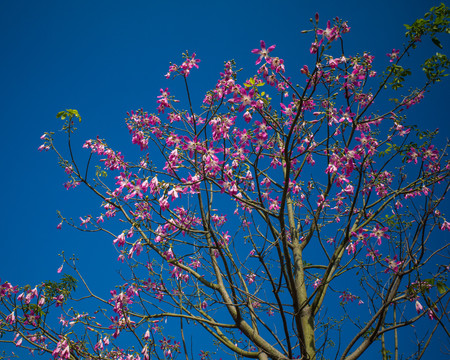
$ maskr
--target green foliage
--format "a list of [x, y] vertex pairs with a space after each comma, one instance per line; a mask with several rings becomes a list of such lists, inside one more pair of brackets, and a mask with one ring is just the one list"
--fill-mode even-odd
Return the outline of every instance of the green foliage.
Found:
[[107, 177], [107, 172], [100, 167], [101, 166], [96, 165], [96, 176], [99, 177]]
[[449, 291], [449, 287], [443, 282], [442, 281], [438, 281], [436, 284], [437, 289], [438, 291], [441, 295]]
[[76, 109], [66, 109], [66, 111], [61, 111], [57, 113], [56, 117], [62, 119], [60, 120], [64, 120], [67, 118], [71, 119], [74, 117], [78, 118], [80, 123], [81, 121], [81, 117]]
[[[405, 25], [407, 31], [405, 35], [410, 38], [412, 48], [416, 48], [418, 41], [420, 41], [423, 36], [430, 36], [431, 40], [438, 48], [443, 49], [443, 45], [437, 36], [442, 33], [446, 34], [450, 34], [450, 9], [442, 3], [436, 7], [432, 7], [429, 12], [425, 14], [424, 18], [418, 19], [411, 25]], [[426, 60], [423, 66], [423, 70], [430, 81], [434, 83], [441, 80], [442, 77], [446, 76], [445, 71], [449, 68], [450, 63], [446, 55], [439, 53]]]
[[422, 36], [429, 35], [435, 45], [442, 49], [443, 47], [436, 35], [442, 33], [450, 34], [450, 30], [449, 26], [450, 22], [449, 18], [450, 16], [450, 9], [442, 3], [439, 6], [431, 8], [429, 12], [426, 13], [422, 19], [418, 19], [411, 25], [404, 25], [407, 30], [405, 35], [411, 39], [414, 43], [413, 47], [416, 48], [416, 42], [419, 41]]
[[69, 297], [72, 292], [76, 291], [77, 283], [77, 279], [70, 275], [64, 274], [59, 282], [51, 281], [51, 280], [44, 282], [44, 290], [45, 296], [48, 301], [62, 294], [64, 295], [64, 303]]
[[393, 76], [393, 79], [387, 84], [391, 86], [393, 90], [397, 90], [398, 88], [403, 87], [403, 83], [405, 80], [406, 76], [407, 76], [411, 75], [411, 71], [409, 69], [405, 69], [401, 66], [396, 64], [393, 64], [388, 67], [387, 68], [385, 74], [388, 74], [388, 76]]
[[72, 126], [74, 125], [73, 118], [78, 118], [80, 123], [81, 121], [81, 117], [76, 109], [66, 109], [65, 111], [61, 111], [57, 113], [56, 117], [62, 119], [60, 120], [65, 120], [65, 122], [62, 128], [62, 130], [66, 131], [70, 134], [77, 129]]
[[432, 83], [441, 81], [441, 77], [449, 76], [444, 72], [450, 67], [450, 62], [446, 55], [440, 53], [436, 53], [435, 55], [426, 60], [423, 66], [423, 70], [428, 78]]

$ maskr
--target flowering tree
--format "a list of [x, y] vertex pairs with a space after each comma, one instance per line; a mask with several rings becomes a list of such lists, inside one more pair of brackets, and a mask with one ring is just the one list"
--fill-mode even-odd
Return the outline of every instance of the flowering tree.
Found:
[[[55, 146], [53, 132], [45, 132], [40, 150], [53, 150], [68, 177], [66, 189], [86, 186], [103, 206], [96, 215], [84, 214], [76, 223], [60, 214], [61, 222], [81, 230], [98, 231], [109, 234], [129, 275], [105, 298], [86, 285], [74, 259], [63, 258], [72, 275], [66, 273], [59, 282], [50, 281], [21, 288], [6, 281], [0, 284], [0, 341], [29, 349], [36, 354], [51, 354], [56, 359], [105, 359], [232, 358], [285, 359], [360, 358], [373, 344], [380, 344], [383, 358], [388, 359], [388, 352], [422, 357], [436, 331], [450, 335], [446, 327], [449, 292], [447, 285], [449, 243], [433, 233], [450, 229], [440, 209], [449, 187], [449, 164], [444, 150], [433, 144], [434, 133], [422, 131], [406, 122], [407, 110], [420, 102], [431, 85], [443, 78], [450, 63], [445, 55], [437, 52], [422, 65], [427, 78], [421, 86], [407, 91], [403, 87], [411, 72], [401, 64], [427, 36], [440, 48], [439, 33], [448, 32], [449, 10], [442, 4], [407, 28], [406, 45], [378, 61], [387, 65], [382, 74], [374, 72], [374, 56], [368, 53], [352, 56], [344, 53], [344, 37], [350, 30], [348, 23], [337, 18], [321, 29], [318, 14], [313, 21], [310, 65], [302, 66], [299, 85], [286, 75], [285, 61], [273, 55], [275, 46], [255, 48], [257, 73], [240, 84], [234, 61], [227, 62], [214, 88], [207, 92], [200, 107], [192, 103], [188, 87], [192, 69], [200, 67], [196, 55], [185, 53], [182, 65], [171, 64], [167, 76], [186, 85], [187, 111], [179, 108], [180, 102], [165, 88], [158, 97], [156, 115], [140, 110], [130, 112], [125, 120], [134, 144], [140, 147], [143, 156], [134, 163], [98, 137], [83, 144], [90, 153], [87, 166], [82, 167], [71, 151], [76, 119], [82, 120], [76, 109], [58, 113], [68, 138], [67, 156]], [[428, 329], [428, 333], [416, 332], [417, 347], [401, 347], [400, 334], [414, 335], [410, 325], [418, 322]], [[99, 307], [92, 311], [83, 309], [83, 302], [74, 302], [74, 292], [80, 280], [86, 290], [84, 301], [95, 301]], [[195, 331], [209, 340], [205, 344], [186, 335]]]

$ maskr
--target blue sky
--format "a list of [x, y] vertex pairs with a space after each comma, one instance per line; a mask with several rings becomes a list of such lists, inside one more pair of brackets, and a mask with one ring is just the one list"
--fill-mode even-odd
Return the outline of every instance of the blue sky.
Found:
[[[68, 254], [76, 253], [88, 279], [104, 292], [110, 288], [106, 280], [117, 270], [116, 255], [109, 238], [69, 230], [57, 231], [56, 209], [75, 219], [92, 211], [84, 209], [99, 206], [81, 189], [67, 192], [62, 185], [67, 180], [52, 153], [40, 153], [36, 150], [42, 142], [39, 138], [44, 132], [59, 129], [55, 114], [67, 108], [77, 109], [83, 117], [78, 139], [79, 145], [85, 140], [97, 136], [107, 139], [109, 144], [131, 152], [130, 139], [123, 120], [127, 111], [143, 107], [153, 113], [160, 88], [177, 87], [164, 78], [170, 61], [179, 63], [182, 51], [196, 52], [202, 61], [191, 86], [200, 101], [205, 91], [213, 86], [225, 60], [233, 59], [250, 73], [255, 70], [255, 55], [249, 51], [259, 46], [259, 40], [264, 39], [268, 45], [277, 44], [277, 55], [284, 58], [291, 76], [296, 77], [301, 66], [312, 61], [308, 52], [311, 36], [299, 32], [310, 27], [309, 19], [319, 12], [322, 24], [336, 16], [348, 20], [352, 30], [346, 38], [347, 53], [371, 51], [381, 64], [386, 64], [386, 53], [403, 45], [404, 24], [411, 23], [439, 1], [408, 0], [363, 2], [355, 1], [185, 1], [46, 1], [41, 2], [16, 0], [0, 2], [0, 41], [2, 52], [0, 59], [0, 116], [2, 127], [0, 166], [2, 173], [0, 183], [4, 193], [0, 219], [2, 227], [0, 279], [20, 284], [32, 284], [57, 277], [56, 270], [62, 263], [57, 254], [63, 249]], [[449, 129], [447, 110], [449, 87], [447, 83], [438, 85], [410, 115], [410, 122], [430, 129], [441, 128], [440, 140], [444, 141]], [[430, 54], [437, 49], [425, 43], [425, 50]]]

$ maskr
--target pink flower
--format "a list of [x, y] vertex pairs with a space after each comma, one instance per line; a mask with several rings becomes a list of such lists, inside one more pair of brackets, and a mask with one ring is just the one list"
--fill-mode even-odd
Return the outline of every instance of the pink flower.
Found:
[[435, 320], [437, 318], [435, 314], [435, 313], [437, 310], [437, 308], [434, 308], [434, 311], [431, 309], [430, 308], [427, 312], [427, 314], [430, 320]]
[[358, 233], [354, 232], [351, 233], [351, 235], [357, 238], [356, 243], [361, 242], [359, 241], [363, 242], [364, 245], [366, 245], [366, 239], [369, 235], [366, 233], [365, 232], [366, 230], [362, 228], [361, 227], [358, 231]]
[[12, 313], [7, 316], [5, 320], [6, 320], [7, 323], [11, 324], [15, 323], [16, 319], [15, 317], [14, 310]]
[[415, 306], [416, 310], [418, 314], [422, 311], [423, 311], [423, 307], [419, 301], [417, 300], [416, 299]]
[[46, 145], [42, 144], [44, 145], [39, 146], [38, 149], [40, 152], [44, 150], [47, 151], [51, 148], [50, 147]]
[[56, 307], [62, 306], [62, 305], [64, 301], [64, 295], [62, 294], [58, 295], [60, 296], [54, 297], [53, 296], [53, 300], [56, 300]]
[[246, 278], [247, 280], [249, 285], [253, 283], [255, 280], [256, 274], [252, 273], [248, 274], [247, 273]]
[[375, 260], [379, 255], [380, 257], [380, 254], [378, 250], [375, 250], [367, 248], [368, 255], [367, 253], [366, 256], [366, 257], [370, 256], [372, 259], [372, 261], [376, 261]]
[[321, 285], [321, 279], [316, 279], [313, 284], [313, 288], [316, 289]]
[[380, 228], [380, 225], [377, 223], [375, 227], [374, 227], [370, 236], [377, 238], [377, 244], [380, 245], [381, 245], [382, 241], [381, 242], [381, 237], [383, 237], [387, 239], [390, 239], [390, 237], [388, 234], [384, 233], [389, 230], [388, 227], [386, 227]]
[[343, 300], [341, 301], [345, 304], [349, 301], [353, 302], [357, 297], [348, 292], [344, 291], [343, 291], [339, 298]]
[[167, 210], [170, 206], [170, 205], [168, 201], [168, 197], [164, 196], [162, 196], [159, 200], [159, 204], [161, 208], [162, 212], [163, 211]]
[[193, 53], [189, 59], [189, 57], [182, 63], [181, 68], [181, 72], [186, 78], [189, 74], [191, 69], [194, 67], [198, 69], [199, 68], [198, 64], [200, 61], [200, 59], [195, 59], [196, 55], [196, 53]]
[[125, 235], [126, 234], [122, 233], [113, 241], [114, 244], [118, 243], [118, 246], [121, 247], [125, 245]]
[[440, 230], [449, 230], [450, 232], [450, 223], [447, 221], [445, 219], [441, 227], [440, 226]]
[[327, 23], [327, 27], [325, 30], [319, 29], [317, 31], [317, 35], [321, 35], [325, 38], [327, 38], [327, 40], [332, 41], [336, 40], [339, 36], [339, 33], [336, 27], [331, 28], [331, 23], [329, 20]]
[[391, 259], [388, 257], [383, 261], [387, 262], [388, 266], [384, 272], [386, 273], [391, 270], [395, 273], [397, 273], [399, 269], [399, 266], [404, 262], [402, 261], [397, 261], [397, 255], [395, 255], [393, 259]]
[[385, 54], [390, 58], [390, 62], [392, 62], [396, 59], [397, 59], [399, 54], [399, 50], [393, 49], [391, 53]]
[[323, 40], [322, 38], [319, 42], [315, 42], [311, 44], [310, 51], [311, 54], [316, 54], [323, 41]]
[[89, 215], [85, 218], [87, 219], [82, 219], [84, 218], [80, 217], [81, 222], [80, 226], [84, 226], [83, 225], [87, 228], [87, 224], [91, 221], [91, 216]]
[[61, 273], [62, 272], [64, 263], [58, 268], [57, 273]]
[[261, 49], [255, 49], [251, 51], [252, 53], [260, 55], [256, 62], [256, 65], [258, 65], [261, 61], [263, 58], [267, 60], [269, 57], [270, 59], [269, 53], [274, 50], [276, 46], [274, 45], [273, 45], [266, 49], [266, 46], [264, 41], [262, 40], [260, 41]]

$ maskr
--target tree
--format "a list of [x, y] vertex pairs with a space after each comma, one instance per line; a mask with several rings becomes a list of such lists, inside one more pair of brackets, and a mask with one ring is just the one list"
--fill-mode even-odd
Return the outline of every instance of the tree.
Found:
[[[130, 161], [99, 137], [85, 142], [83, 147], [91, 151], [85, 167], [73, 156], [72, 143], [78, 111], [69, 109], [58, 113], [68, 140], [68, 151], [60, 151], [54, 141], [54, 132], [45, 132], [40, 150], [53, 150], [69, 178], [66, 189], [84, 186], [101, 201], [102, 211], [95, 215], [85, 214], [77, 223], [60, 213], [61, 223], [82, 230], [109, 234], [128, 272], [108, 299], [91, 290], [77, 267], [76, 258], [63, 258], [68, 272], [59, 280], [21, 288], [6, 281], [0, 285], [0, 328], [2, 340], [41, 354], [51, 353], [55, 359], [107, 359], [192, 358], [212, 359], [217, 348], [229, 358], [285, 359], [360, 358], [374, 343], [380, 343], [383, 360], [405, 352], [421, 359], [436, 331], [449, 335], [446, 325], [449, 294], [447, 284], [449, 244], [434, 232], [450, 230], [450, 224], [439, 210], [449, 187], [449, 164], [445, 150], [432, 143], [437, 132], [422, 131], [406, 122], [407, 109], [420, 102], [429, 88], [444, 77], [450, 62], [444, 54], [436, 53], [422, 65], [427, 80], [419, 87], [404, 91], [410, 71], [402, 66], [408, 56], [428, 37], [442, 49], [438, 36], [449, 31], [449, 9], [441, 4], [407, 28], [405, 46], [388, 54], [386, 71], [378, 75], [373, 68], [374, 56], [368, 53], [351, 56], [344, 53], [344, 36], [350, 29], [347, 23], [337, 18], [321, 29], [318, 14], [312, 22], [311, 65], [302, 67], [300, 86], [287, 77], [283, 59], [272, 56], [275, 45], [253, 50], [259, 66], [256, 74], [240, 85], [235, 61], [227, 61], [215, 88], [206, 93], [200, 109], [191, 101], [188, 78], [201, 61], [186, 51], [182, 65], [171, 64], [166, 77], [185, 82], [187, 111], [179, 109], [180, 101], [165, 88], [158, 97], [157, 115], [140, 110], [130, 112], [125, 121], [135, 143], [143, 153], [137, 162]], [[417, 347], [401, 347], [399, 336], [412, 333], [411, 325], [420, 322], [430, 331], [417, 333]], [[187, 331], [210, 335], [200, 354], [194, 354]], [[99, 307], [86, 313], [74, 290], [86, 292], [83, 301], [94, 301]], [[167, 318], [176, 319], [177, 333], [164, 325]]]

